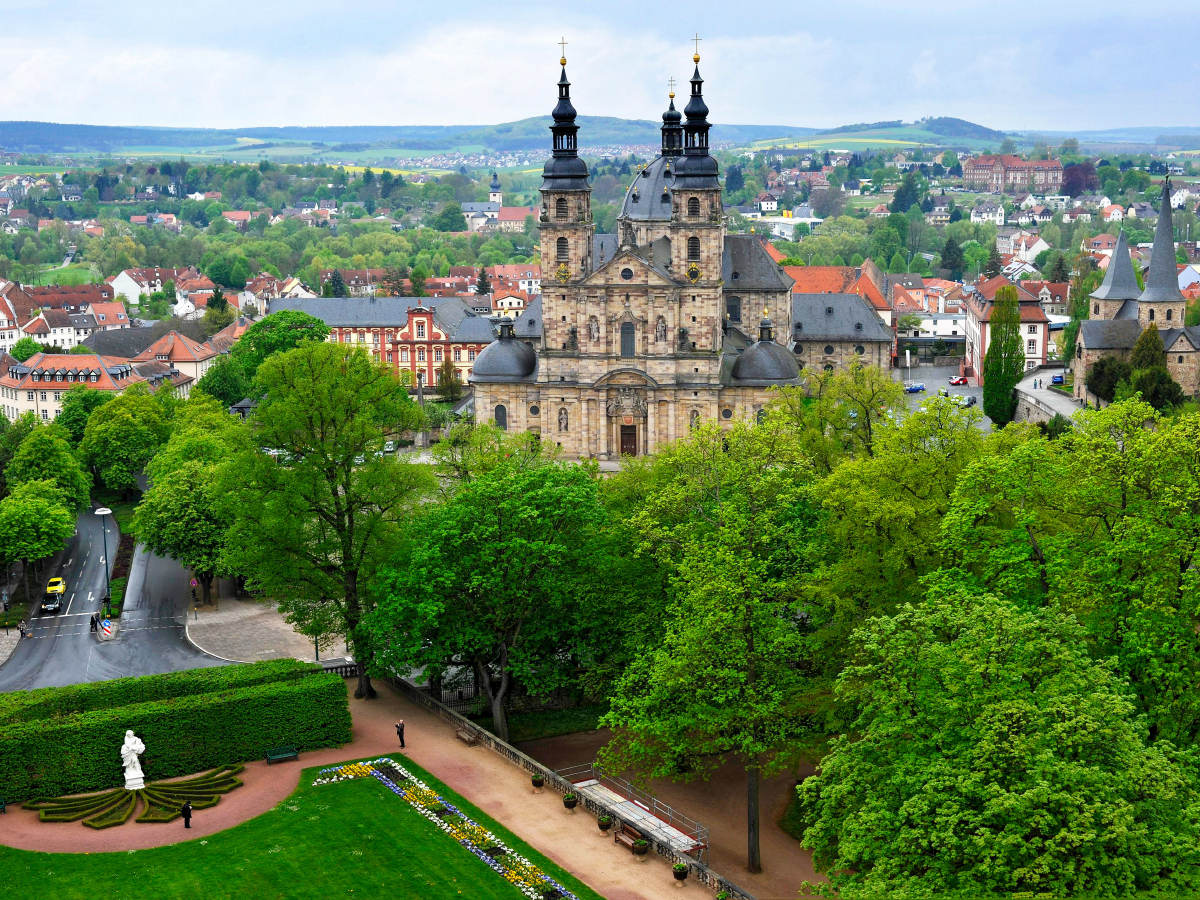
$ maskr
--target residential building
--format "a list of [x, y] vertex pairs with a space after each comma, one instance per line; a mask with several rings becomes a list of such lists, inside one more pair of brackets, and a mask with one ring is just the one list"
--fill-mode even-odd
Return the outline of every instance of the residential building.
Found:
[[1057, 283], [1044, 281], [1026, 280], [1020, 284], [1026, 291], [1037, 296], [1042, 305], [1045, 312], [1049, 315], [1069, 315], [1070, 282]]
[[1125, 217], [1125, 211], [1123, 206], [1114, 204], [1105, 206], [1100, 213], [1101, 219], [1105, 222], [1121, 222]]
[[1025, 160], [1009, 155], [984, 155], [962, 161], [964, 183], [968, 188], [996, 193], [1005, 192], [1021, 192], [1050, 193], [1059, 190], [1062, 184], [1063, 166], [1059, 160]]
[[220, 353], [208, 342], [202, 344], [178, 332], [171, 331], [132, 358], [132, 362], [139, 363], [153, 361], [168, 363], [174, 368], [198, 381], [216, 361]]
[[124, 304], [118, 301], [90, 303], [89, 311], [95, 316], [97, 330], [109, 330], [130, 328], [131, 323]]
[[983, 364], [992, 338], [991, 321], [996, 293], [1001, 287], [1015, 286], [1017, 290], [1021, 337], [1025, 358], [1025, 369], [1032, 369], [1045, 363], [1048, 357], [1049, 333], [1050, 322], [1038, 297], [1003, 276], [998, 276], [964, 288], [964, 298], [966, 342], [964, 372], [980, 385], [984, 382]]
[[168, 282], [177, 283], [182, 280], [199, 277], [200, 273], [196, 267], [190, 266], [182, 268], [161, 268], [153, 267], [126, 269], [110, 279], [109, 283], [116, 294], [122, 296], [127, 304], [135, 304], [139, 302], [139, 296], [162, 292], [164, 285]]
[[1004, 226], [1005, 215], [1004, 208], [998, 204], [988, 202], [984, 202], [972, 209], [970, 215], [970, 221], [973, 223], [991, 223], [1000, 226]]
[[94, 389], [119, 394], [132, 384], [148, 383], [152, 390], [166, 382], [178, 387], [187, 385], [184, 377], [161, 366], [153, 367], [144, 372], [128, 360], [91, 354], [70, 354], [37, 353], [21, 364], [10, 356], [3, 356], [5, 367], [0, 373], [0, 403], [10, 421], [30, 412], [44, 421], [53, 421], [61, 412], [63, 396], [71, 387], [82, 384]]

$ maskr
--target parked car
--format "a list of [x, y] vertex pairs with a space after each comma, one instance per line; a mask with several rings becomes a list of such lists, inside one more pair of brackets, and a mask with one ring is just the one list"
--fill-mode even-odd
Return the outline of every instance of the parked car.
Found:
[[924, 393], [926, 389], [923, 383], [917, 382], [905, 382], [905, 393]]
[[1064, 376], [1060, 374], [1052, 376], [1051, 381], [1052, 385], [1063, 385], [1065, 382]]
[[977, 405], [978, 400], [975, 396], [955, 395], [954, 401], [961, 407], [967, 408]]
[[962, 386], [968, 384], [968, 380], [966, 376], [962, 375], [958, 375], [949, 377], [949, 384], [952, 386]]
[[950, 395], [948, 389], [944, 387], [938, 388], [938, 395], [942, 397], [949, 397]]
[[49, 579], [41, 606], [42, 612], [57, 612], [61, 609], [62, 601], [65, 591], [65, 581], [59, 577]]
[[395, 452], [395, 441], [389, 440], [384, 443], [383, 452], [390, 454]]

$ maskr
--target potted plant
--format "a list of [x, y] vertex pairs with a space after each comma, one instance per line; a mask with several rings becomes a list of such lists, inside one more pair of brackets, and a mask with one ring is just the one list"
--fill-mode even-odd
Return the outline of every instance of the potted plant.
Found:
[[613, 824], [613, 821], [611, 817], [607, 815], [601, 815], [596, 821], [601, 832], [607, 833]]
[[647, 854], [650, 846], [648, 841], [644, 839], [640, 839], [633, 842], [632, 851], [634, 855], [642, 856]]
[[578, 798], [576, 794], [572, 793], [568, 793], [564, 795], [563, 800], [564, 807], [568, 809], [574, 809], [578, 803]]
[[687, 878], [689, 868], [687, 864], [683, 863], [676, 863], [672, 865], [674, 879], [681, 882]]
[[545, 780], [544, 776], [540, 773], [536, 773], [532, 775], [531, 781], [533, 788], [540, 789], [544, 786]]

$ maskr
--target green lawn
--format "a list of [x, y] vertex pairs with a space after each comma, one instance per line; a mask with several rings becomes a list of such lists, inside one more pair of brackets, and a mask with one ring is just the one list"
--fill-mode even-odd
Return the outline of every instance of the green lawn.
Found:
[[[305, 769], [298, 790], [277, 808], [239, 826], [206, 838], [154, 849], [106, 854], [45, 854], [0, 847], [0, 872], [4, 872], [5, 900], [172, 900], [218, 900], [224, 898], [267, 900], [326, 900], [331, 897], [394, 898], [489, 898], [519, 900], [521, 892], [373, 778], [310, 787], [319, 768]], [[601, 900], [600, 896], [556, 866], [407, 759], [399, 763], [583, 900]], [[135, 829], [141, 826], [131, 822], [118, 828]], [[180, 824], [180, 839], [187, 835]]]

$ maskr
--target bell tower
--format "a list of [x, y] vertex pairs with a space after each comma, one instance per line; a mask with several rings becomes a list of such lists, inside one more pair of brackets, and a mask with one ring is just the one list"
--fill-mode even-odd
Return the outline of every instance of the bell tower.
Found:
[[[586, 163], [578, 156], [576, 113], [570, 98], [570, 84], [565, 70], [566, 60], [565, 55], [559, 60], [562, 69], [558, 87], [558, 102], [552, 113], [553, 150], [551, 158], [545, 163], [540, 191], [542, 200], [539, 218], [543, 294], [558, 298], [554, 287], [563, 288], [584, 278], [592, 269], [592, 239], [594, 227], [590, 206], [590, 188]], [[556, 321], [549, 315], [545, 315], [547, 321]]]

